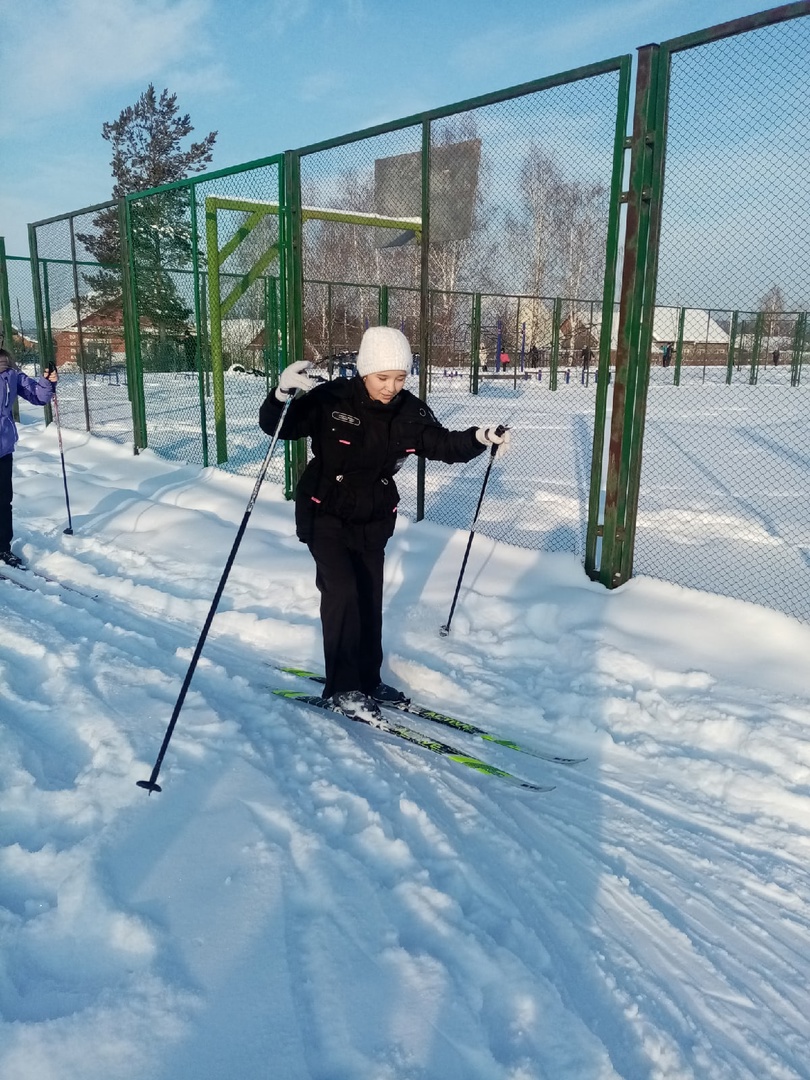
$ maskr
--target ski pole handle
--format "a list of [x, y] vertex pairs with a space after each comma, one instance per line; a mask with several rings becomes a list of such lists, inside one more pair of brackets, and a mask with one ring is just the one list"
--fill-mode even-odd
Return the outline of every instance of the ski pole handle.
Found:
[[[495, 433], [498, 437], [503, 436], [508, 429], [508, 427], [504, 425], [500, 425], [495, 429]], [[491, 447], [490, 456], [494, 459], [498, 449], [499, 444], [493, 443]], [[480, 503], [479, 508], [480, 510]]]

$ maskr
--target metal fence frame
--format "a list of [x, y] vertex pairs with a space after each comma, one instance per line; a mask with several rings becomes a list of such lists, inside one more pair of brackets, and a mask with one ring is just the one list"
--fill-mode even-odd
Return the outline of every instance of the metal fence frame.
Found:
[[[632, 577], [638, 513], [660, 250], [672, 57], [689, 49], [810, 15], [810, 0], [803, 0], [640, 49], [634, 71], [631, 56], [617, 57], [255, 161], [127, 196], [119, 202], [126, 347], [135, 451], [147, 444], [147, 423], [132, 235], [132, 209], [141, 201], [174, 190], [187, 192], [192, 225], [196, 359], [201, 411], [205, 414], [203, 342], [219, 290], [210, 292], [214, 270], [209, 249], [207, 272], [198, 263], [196, 195], [200, 185], [271, 164], [278, 168], [279, 269], [276, 300], [269, 295], [267, 308], [281, 333], [282, 365], [304, 353], [304, 290], [315, 284], [330, 289], [349, 282], [306, 280], [303, 238], [302, 164], [317, 154], [409, 128], [421, 129], [421, 249], [418, 288], [418, 349], [423, 358], [431, 354], [431, 310], [436, 298], [428, 266], [431, 230], [430, 171], [432, 125], [462, 113], [613, 72], [619, 74], [602, 297], [590, 299], [601, 308], [584, 564], [587, 575], [612, 589]], [[747, 379], [753, 386], [761, 376], [766, 335], [763, 313], [732, 310], [729, 314], [729, 331], [724, 362], [726, 384], [745, 361]], [[48, 295], [37, 243], [37, 230], [56, 221], [68, 221], [71, 236], [75, 302], [80, 306], [73, 224], [75, 217], [111, 206], [103, 203], [28, 226], [38, 336], [44, 361], [54, 356], [47, 309]], [[469, 306], [470, 394], [480, 392], [479, 352], [485, 291], [463, 293]], [[790, 386], [799, 387], [810, 336], [807, 311], [794, 311], [791, 317]], [[217, 462], [227, 459], [222, 363], [213, 348], [207, 362], [213, 380]], [[679, 307], [672, 341], [673, 385], [680, 385], [685, 363], [684, 326], [686, 307]], [[289, 495], [306, 461], [306, 446], [300, 443], [288, 449], [284, 478]], [[381, 283], [356, 287], [377, 289], [377, 321], [388, 322], [389, 305], [406, 286]], [[4, 248], [0, 247], [0, 306], [5, 332], [10, 333], [10, 321]], [[551, 298], [553, 305], [553, 390], [556, 384], [562, 300]], [[416, 517], [425, 516], [424, 464], [420, 463]], [[419, 369], [419, 395], [425, 397], [430, 391], [427, 363]], [[632, 133], [627, 135], [632, 75], [635, 79]], [[605, 428], [612, 374], [611, 427]], [[611, 330], [616, 308], [619, 320], [613, 347]], [[610, 368], [615, 347], [615, 373]]]
[[[430, 239], [430, 179], [431, 127], [435, 122], [468, 111], [615, 72], [619, 77], [617, 93], [602, 303], [601, 334], [598, 363], [599, 377], [595, 408], [585, 565], [590, 572], [596, 557], [610, 350], [610, 334], [613, 315], [620, 230], [621, 194], [632, 58], [624, 55], [425, 112], [343, 136], [312, 144], [285, 154], [290, 222], [289, 351], [291, 356], [302, 354], [304, 337], [302, 321], [304, 281], [302, 250], [301, 161], [308, 156], [417, 125], [422, 128], [421, 163], [421, 263], [419, 291], [419, 355], [430, 356], [430, 302], [431, 290], [428, 266]], [[425, 462], [420, 459], [418, 466], [417, 521], [424, 516]], [[419, 376], [419, 397], [427, 396], [427, 364], [421, 364]], [[306, 460], [301, 450], [294, 465], [301, 471]], [[474, 381], [471, 392], [478, 392]]]
[[[653, 317], [656, 301], [667, 144], [667, 128], [672, 56], [680, 52], [810, 15], [810, 3], [803, 0], [639, 49], [633, 133], [630, 142], [631, 154], [617, 354], [604, 518], [598, 530], [602, 538], [600, 563], [586, 567], [591, 576], [613, 589], [632, 577], [649, 381]], [[796, 335], [792, 352], [792, 386], [800, 385], [802, 347], [807, 335], [807, 312], [797, 314]], [[750, 381], [757, 381], [757, 348], [752, 350]], [[733, 360], [733, 346], [729, 356], [729, 370]]]

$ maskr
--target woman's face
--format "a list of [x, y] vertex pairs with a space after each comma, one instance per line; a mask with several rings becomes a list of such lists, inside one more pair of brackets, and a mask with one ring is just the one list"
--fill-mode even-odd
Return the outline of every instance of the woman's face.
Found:
[[373, 373], [363, 377], [364, 383], [369, 396], [372, 400], [384, 403], [388, 403], [403, 389], [407, 374], [401, 370], [393, 370]]

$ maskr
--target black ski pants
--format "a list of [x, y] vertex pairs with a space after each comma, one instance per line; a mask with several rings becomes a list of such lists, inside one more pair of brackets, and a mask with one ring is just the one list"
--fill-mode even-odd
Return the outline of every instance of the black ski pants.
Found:
[[12, 510], [12, 499], [13, 495], [12, 476], [13, 454], [8, 454], [0, 458], [0, 551], [9, 551], [13, 535]]
[[363, 542], [363, 529], [345, 525], [337, 519], [325, 515], [317, 521], [308, 547], [316, 563], [316, 584], [321, 596], [320, 611], [322, 626], [326, 681], [323, 693], [325, 697], [354, 689], [369, 695], [380, 683], [383, 657], [382, 642], [382, 605], [384, 570], [384, 547], [366, 548]]

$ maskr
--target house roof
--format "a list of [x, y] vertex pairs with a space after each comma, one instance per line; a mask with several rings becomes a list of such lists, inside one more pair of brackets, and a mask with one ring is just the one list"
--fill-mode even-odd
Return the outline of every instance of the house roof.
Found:
[[[685, 308], [682, 340], [689, 343], [729, 344], [729, 336], [711, 316], [709, 312], [699, 309]], [[656, 307], [653, 325], [653, 342], [663, 344], [677, 341], [681, 309], [676, 307]]]
[[[686, 308], [684, 312], [683, 333], [683, 342], [689, 344], [716, 344], [729, 345], [729, 335], [706, 310]], [[681, 307], [656, 307], [654, 314], [652, 340], [655, 347], [677, 342]], [[595, 311], [591, 322], [590, 312], [579, 312], [575, 317], [577, 330], [586, 329], [590, 324], [594, 338], [598, 337], [601, 324], [601, 313]], [[614, 317], [611, 335], [611, 348], [617, 347], [618, 327], [618, 317]]]

